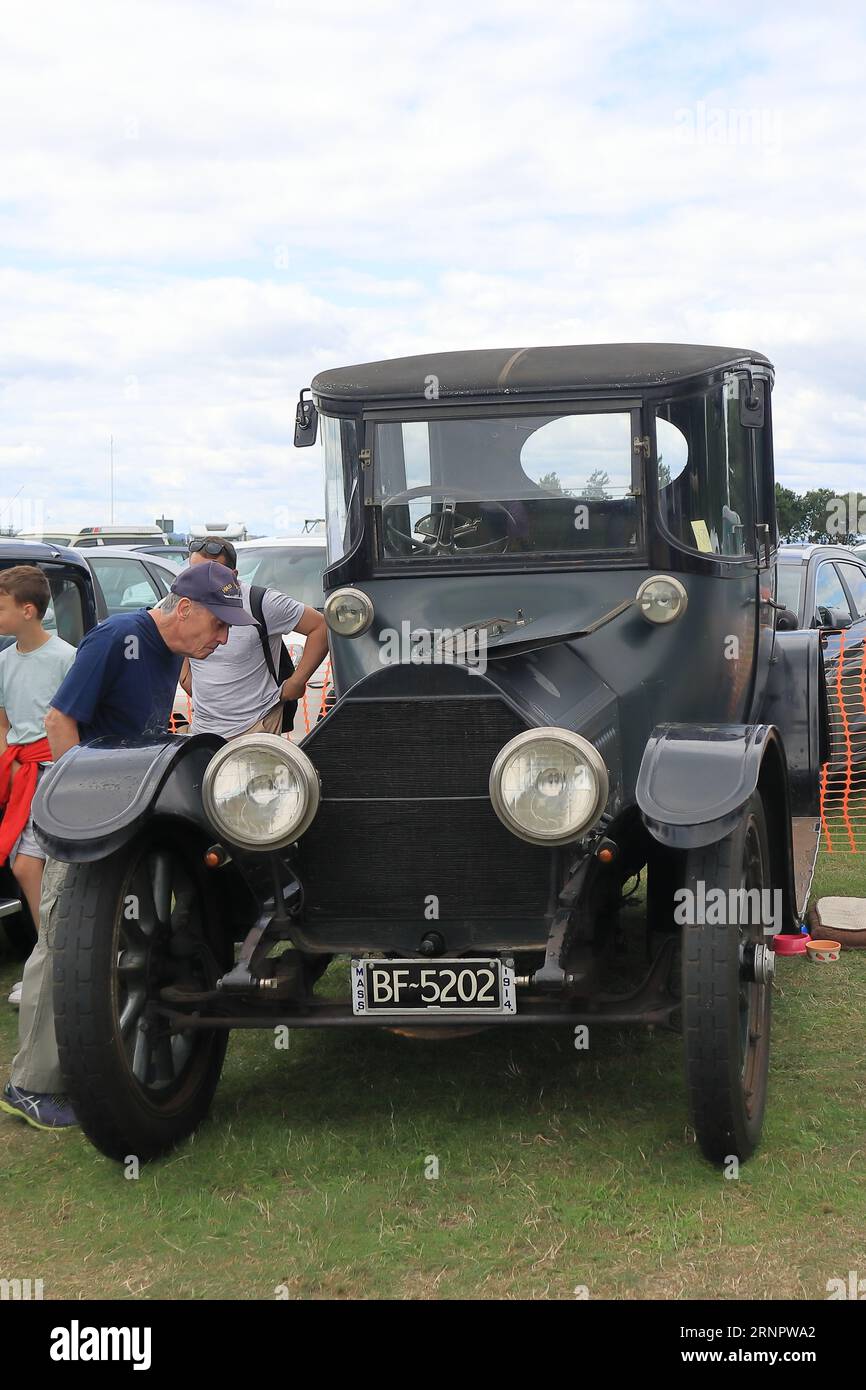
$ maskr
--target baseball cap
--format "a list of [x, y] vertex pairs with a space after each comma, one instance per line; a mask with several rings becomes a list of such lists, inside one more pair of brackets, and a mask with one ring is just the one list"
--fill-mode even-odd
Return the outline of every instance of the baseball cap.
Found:
[[255, 625], [255, 618], [244, 609], [241, 588], [232, 571], [222, 564], [213, 561], [189, 566], [178, 574], [171, 586], [171, 592], [201, 604], [207, 608], [222, 621], [230, 625]]

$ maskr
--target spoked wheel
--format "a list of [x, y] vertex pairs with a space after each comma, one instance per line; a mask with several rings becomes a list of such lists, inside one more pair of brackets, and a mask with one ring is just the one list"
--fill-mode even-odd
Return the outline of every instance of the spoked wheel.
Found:
[[70, 865], [58, 902], [54, 962], [54, 1000], [58, 1048], [67, 1091], [85, 1133], [102, 1152], [117, 1159], [156, 1157], [189, 1135], [207, 1114], [221, 1070], [227, 1042], [226, 1031], [171, 1030], [154, 1008], [161, 990], [171, 985], [195, 992], [212, 989], [230, 961], [200, 866], [182, 845], [149, 838], [95, 863]]
[[766, 1103], [770, 1034], [773, 957], [763, 925], [754, 894], [748, 909], [741, 893], [732, 899], [731, 890], [767, 889], [771, 882], [769, 846], [763, 802], [755, 792], [738, 827], [721, 842], [687, 853], [685, 881], [693, 902], [706, 901], [712, 889], [721, 889], [725, 895], [724, 924], [698, 923], [682, 927], [682, 1010], [686, 1072], [691, 1118], [700, 1147], [708, 1160], [721, 1165], [732, 1156], [745, 1161], [759, 1143]]

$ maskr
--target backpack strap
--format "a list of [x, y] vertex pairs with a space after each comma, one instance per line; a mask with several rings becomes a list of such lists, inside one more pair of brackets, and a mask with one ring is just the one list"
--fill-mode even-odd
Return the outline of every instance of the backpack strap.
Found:
[[279, 691], [283, 687], [278, 679], [263, 613], [263, 601], [266, 590], [263, 586], [250, 585], [250, 606], [252, 614], [256, 621], [258, 633], [269, 672]]

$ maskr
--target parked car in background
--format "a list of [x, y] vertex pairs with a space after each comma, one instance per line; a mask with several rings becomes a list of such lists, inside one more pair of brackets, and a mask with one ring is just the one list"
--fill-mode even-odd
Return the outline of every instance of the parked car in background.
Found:
[[199, 538], [228, 540], [235, 544], [248, 538], [249, 533], [244, 523], [237, 521], [222, 521], [220, 522], [207, 522], [194, 524], [191, 528], [189, 533], [190, 539]]
[[137, 544], [168, 545], [168, 538], [157, 525], [102, 525], [82, 528], [58, 526], [45, 527], [41, 532], [19, 532], [14, 539], [24, 542], [38, 542], [66, 546], [79, 549], [116, 545], [133, 545]]
[[177, 566], [133, 547], [107, 546], [84, 555], [96, 581], [97, 604], [100, 618], [155, 605], [167, 594], [177, 573]]
[[777, 599], [796, 614], [800, 627], [838, 631], [866, 623], [866, 547], [861, 548], [862, 553], [837, 545], [784, 545], [778, 551], [778, 580]]
[[[324, 535], [303, 535], [294, 537], [266, 538], [237, 543], [236, 547], [239, 579], [249, 583], [276, 589], [311, 607], [321, 610], [324, 602], [322, 576], [327, 561]], [[309, 682], [306, 701], [299, 704], [292, 731], [293, 740], [298, 741], [313, 728], [324, 709], [329, 681], [330, 662], [326, 661], [318, 668]], [[293, 633], [283, 638], [296, 665], [305, 643], [303, 635]]]
[[796, 614], [800, 629], [820, 629], [831, 709], [831, 774], [842, 774], [851, 763], [866, 763], [866, 706], [863, 695], [864, 647], [866, 643], [866, 557], [840, 545], [781, 546], [778, 556], [777, 601]]
[[[36, 542], [23, 542], [17, 538], [0, 541], [0, 570], [23, 564], [37, 565], [46, 575], [51, 591], [51, 602], [43, 620], [45, 628], [76, 648], [86, 632], [96, 625], [98, 617], [95, 589], [90, 571], [82, 556], [74, 551]], [[17, 883], [8, 863], [0, 867], [0, 913], [8, 940], [16, 953], [23, 957], [29, 954], [36, 940], [35, 928], [24, 900], [20, 897]], [[11, 644], [15, 638], [0, 635], [0, 651]]]

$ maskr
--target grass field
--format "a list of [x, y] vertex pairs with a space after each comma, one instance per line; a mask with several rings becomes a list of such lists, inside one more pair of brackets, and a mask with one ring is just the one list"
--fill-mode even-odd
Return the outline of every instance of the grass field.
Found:
[[[588, 1052], [575, 1052], [569, 1030], [489, 1031], [461, 1041], [423, 1042], [387, 1034], [293, 1033], [288, 1051], [277, 1051], [269, 1033], [235, 1033], [210, 1120], [185, 1147], [130, 1180], [75, 1132], [49, 1136], [0, 1115], [3, 1220], [0, 1226], [0, 1277], [43, 1278], [45, 1298], [358, 1298], [574, 1298], [582, 1285], [592, 1298], [826, 1298], [826, 1281], [857, 1268], [866, 1277], [866, 1046], [866, 953], [848, 952], [837, 967], [817, 968], [798, 958], [779, 961], [769, 1108], [762, 1148], [733, 1181], [704, 1164], [687, 1129], [679, 1038], [670, 1034], [594, 1029]], [[822, 857], [816, 891], [866, 894], [866, 858]], [[5, 1076], [15, 1048], [16, 1014], [0, 1003], [0, 1068]], [[0, 961], [2, 1000], [17, 975], [13, 961]]]

